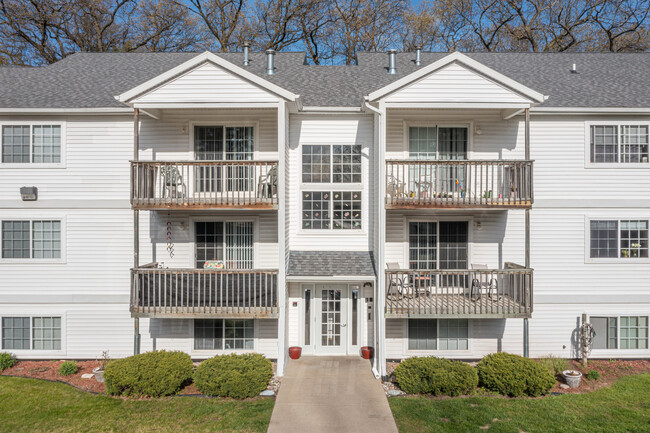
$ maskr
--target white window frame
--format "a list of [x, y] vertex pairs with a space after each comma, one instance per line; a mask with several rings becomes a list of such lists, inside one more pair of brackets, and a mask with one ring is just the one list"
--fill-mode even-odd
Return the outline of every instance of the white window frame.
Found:
[[[455, 356], [455, 355], [464, 357], [470, 355], [472, 351], [473, 332], [472, 319], [467, 318], [463, 319], [457, 319], [452, 317], [448, 318], [438, 318], [414, 317], [412, 318], [404, 319], [403, 344], [403, 352], [407, 357], [418, 356], [430, 356], [434, 355]], [[465, 350], [441, 350], [439, 344], [440, 336], [439, 338], [440, 320], [449, 320], [447, 319], [464, 320], [468, 320], [468, 348]], [[436, 320], [436, 350], [413, 350], [409, 349], [409, 325], [408, 321], [411, 319], [431, 319]]]
[[[67, 341], [66, 337], [67, 333], [66, 318], [66, 313], [54, 312], [45, 312], [37, 314], [4, 314], [0, 315], [0, 351], [14, 354], [20, 357], [24, 357], [28, 358], [48, 356], [49, 357], [54, 355], [59, 356], [65, 356], [67, 351]], [[42, 317], [61, 317], [61, 350], [36, 350], [32, 349], [33, 345], [33, 319]], [[10, 318], [8, 317], [17, 318], [15, 317], [29, 318], [30, 334], [29, 341], [30, 349], [12, 350], [14, 349], [2, 349], [2, 339], [4, 330], [2, 326], [2, 318]]]
[[[42, 217], [26, 216], [18, 214], [4, 217], [0, 220], [0, 264], [17, 264], [21, 263], [30, 264], [64, 264], [68, 261], [66, 259], [67, 229], [67, 221], [65, 216], [53, 215], [43, 215]], [[3, 258], [1, 253], [2, 243], [2, 233], [1, 226], [3, 221], [30, 221], [29, 239], [30, 243], [30, 256], [33, 255], [33, 221], [60, 221], [61, 231], [60, 235], [61, 239], [61, 253], [60, 258]]]
[[188, 160], [195, 161], [194, 138], [194, 132], [195, 126], [202, 127], [215, 127], [219, 126], [223, 127], [224, 145], [225, 150], [225, 128], [230, 127], [253, 127], [253, 161], [257, 161], [260, 160], [259, 155], [259, 121], [235, 121], [231, 120], [227, 121], [220, 121], [216, 120], [214, 121], [190, 121], [189, 124], [188, 137], [189, 135]]
[[[195, 349], [194, 340], [195, 336], [194, 331], [195, 327], [193, 322], [200, 319], [192, 319], [190, 329], [191, 348], [190, 353], [193, 357], [202, 358], [209, 358], [216, 355], [233, 354], [238, 354], [255, 353], [258, 351], [259, 329], [259, 319], [251, 318], [220, 317], [211, 319], [224, 321], [227, 320], [253, 320], [253, 327], [254, 331], [253, 338], [253, 349], [225, 349], [225, 338], [222, 338], [223, 346], [222, 344], [222, 349], [212, 350], [199, 350]], [[223, 324], [224, 335], [225, 333], [225, 321]]]
[[419, 121], [403, 120], [403, 159], [408, 160], [410, 156], [409, 144], [410, 142], [410, 127], [434, 127], [439, 128], [465, 128], [468, 130], [467, 141], [467, 160], [473, 159], [474, 121], [454, 122], [447, 123], [443, 122], [439, 123], [434, 121], [433, 122]]
[[[648, 221], [650, 231], [650, 219], [646, 216], [613, 216], [609, 215], [605, 216], [595, 216], [586, 216], [584, 226], [584, 246], [585, 256], [584, 263], [588, 264], [601, 263], [617, 263], [640, 264], [650, 263], [650, 251], [649, 253], [649, 257], [645, 258], [640, 257], [636, 258], [631, 257], [627, 258], [620, 257], [621, 246], [620, 245], [621, 240], [620, 237], [620, 222], [630, 220], [643, 220]], [[619, 257], [591, 258], [591, 220], [597, 220], [617, 221], [618, 225], [617, 232], [617, 252]]]
[[597, 317], [616, 318], [616, 338], [617, 346], [616, 348], [600, 349], [592, 349], [592, 356], [606, 356], [607, 353], [615, 353], [620, 352], [629, 353], [648, 353], [650, 350], [650, 335], [649, 338], [648, 349], [643, 349], [627, 348], [625, 349], [621, 348], [620, 330], [621, 332], [620, 321], [621, 317], [644, 317], [648, 318], [649, 327], [650, 329], [650, 315], [646, 310], [645, 312], [618, 314], [607, 313], [597, 314], [590, 314], [587, 319], [590, 324], [591, 320], [591, 317]]
[[[255, 217], [240, 215], [233, 215], [229, 216], [220, 216], [216, 217], [204, 216], [195, 216], [189, 218], [189, 230], [191, 253], [189, 256], [190, 261], [189, 266], [191, 269], [195, 269], [196, 263], [196, 237], [195, 222], [220, 222], [224, 223], [231, 222], [248, 222], [253, 223], [253, 266], [251, 270], [255, 269], [259, 269], [259, 251], [260, 247], [259, 226], [259, 217]], [[224, 242], [224, 258], [225, 256], [225, 249], [226, 247]], [[242, 219], [237, 219], [238, 216]]]
[[[594, 169], [641, 168], [650, 169], [650, 157], [649, 162], [629, 163], [620, 162], [621, 149], [620, 136], [620, 126], [648, 126], [650, 136], [650, 123], [646, 120], [632, 120], [589, 121], [585, 122], [584, 142], [585, 168]], [[591, 162], [591, 126], [617, 126], [618, 142], [617, 149], [619, 162], [611, 163], [605, 163]]]
[[[66, 168], [66, 159], [67, 139], [66, 122], [58, 120], [56, 121], [26, 121], [6, 121], [0, 122], [0, 169], [61, 169]], [[39, 163], [31, 162], [33, 155], [33, 130], [34, 126], [60, 126], [61, 130], [60, 145], [60, 162], [56, 163]], [[23, 162], [19, 163], [11, 162], [3, 162], [1, 157], [4, 144], [2, 141], [2, 128], [5, 126], [30, 126], [30, 162]]]
[[407, 217], [404, 217], [403, 224], [404, 237], [403, 238], [403, 264], [401, 264], [404, 269], [409, 269], [409, 251], [410, 247], [409, 236], [409, 227], [410, 223], [425, 222], [435, 222], [437, 226], [437, 233], [436, 237], [437, 241], [436, 250], [436, 254], [438, 265], [440, 261], [439, 236], [440, 232], [440, 222], [468, 222], [468, 267], [471, 267], [472, 257], [474, 217], [470, 216], [446, 216], [442, 217], [424, 216], [411, 216]]

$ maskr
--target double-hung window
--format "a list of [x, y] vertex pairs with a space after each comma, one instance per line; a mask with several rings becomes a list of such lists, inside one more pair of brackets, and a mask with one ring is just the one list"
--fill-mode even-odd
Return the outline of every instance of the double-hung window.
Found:
[[648, 229], [649, 221], [644, 219], [642, 220], [625, 220], [595, 219], [589, 221], [589, 257], [593, 259], [608, 258], [633, 259], [648, 259], [648, 237], [649, 233]]
[[37, 350], [56, 351], [61, 350], [62, 345], [61, 340], [61, 317], [2, 317], [2, 350]]
[[303, 185], [302, 198], [302, 228], [306, 230], [348, 229], [357, 230], [362, 229], [362, 192], [358, 190], [362, 179], [362, 165], [361, 161], [362, 149], [361, 145], [302, 145], [302, 181]]
[[254, 223], [243, 221], [204, 221], [195, 223], [196, 268], [203, 268], [206, 261], [222, 260], [227, 269], [252, 269], [254, 265]]
[[590, 322], [594, 330], [593, 349], [648, 349], [648, 316], [641, 316], [599, 317], [591, 316]]
[[61, 224], [61, 220], [2, 220], [1, 225], [0, 236], [2, 243], [2, 259], [60, 259], [62, 255]]
[[649, 159], [649, 124], [622, 123], [620, 124], [595, 124], [589, 126], [590, 142], [590, 162], [595, 164], [604, 163], [648, 163]]
[[9, 164], [57, 164], [61, 163], [62, 145], [62, 125], [14, 125], [8, 124], [2, 126], [2, 130], [1, 135], [2, 143], [1, 162]]
[[254, 350], [254, 320], [250, 319], [194, 319], [194, 350]]
[[467, 319], [408, 319], [408, 350], [415, 351], [444, 350], [468, 350], [469, 340], [468, 330], [469, 328]]

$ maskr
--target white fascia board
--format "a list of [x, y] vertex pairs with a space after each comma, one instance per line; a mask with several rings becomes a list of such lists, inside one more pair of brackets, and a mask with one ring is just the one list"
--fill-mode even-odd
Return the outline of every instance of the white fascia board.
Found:
[[332, 113], [343, 113], [358, 112], [362, 112], [361, 107], [347, 107], [325, 106], [304, 106], [301, 111], [304, 112]]
[[375, 101], [384, 97], [391, 93], [426, 76], [437, 70], [454, 62], [457, 62], [474, 70], [498, 83], [499, 83], [531, 99], [533, 102], [540, 103], [544, 102], [548, 97], [506, 76], [459, 52], [455, 52], [382, 88], [370, 93], [366, 98], [370, 101]]
[[125, 103], [142, 94], [206, 62], [210, 62], [243, 78], [289, 101], [297, 101], [299, 96], [264, 79], [206, 50], [204, 53], [200, 54], [185, 62], [119, 95], [115, 96], [116, 99]]
[[363, 276], [355, 275], [353, 276], [287, 276], [286, 280], [290, 282], [316, 282], [339, 281], [374, 281], [376, 276]]
[[253, 102], [243, 103], [240, 101], [234, 101], [216, 102], [207, 103], [195, 102], [163, 103], [134, 103], [133, 108], [150, 109], [186, 109], [229, 108], [233, 109], [236, 108], [277, 108], [277, 102]]
[[95, 108], [0, 108], [0, 114], [8, 115], [15, 114], [63, 114], [129, 114], [133, 113], [133, 108], [129, 107], [99, 107]]
[[531, 107], [531, 104], [525, 103], [509, 103], [487, 102], [405, 102], [385, 102], [385, 108], [401, 108], [424, 109], [495, 109], [523, 109]]
[[636, 108], [614, 107], [531, 107], [531, 113], [546, 114], [616, 114], [625, 115], [640, 114], [645, 115], [650, 114], [650, 108]]

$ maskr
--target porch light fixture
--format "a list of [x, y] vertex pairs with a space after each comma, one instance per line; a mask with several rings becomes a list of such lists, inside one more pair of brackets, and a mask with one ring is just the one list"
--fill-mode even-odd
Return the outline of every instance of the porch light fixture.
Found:
[[23, 201], [36, 201], [37, 199], [37, 187], [33, 186], [31, 187], [21, 187], [20, 190], [21, 197]]

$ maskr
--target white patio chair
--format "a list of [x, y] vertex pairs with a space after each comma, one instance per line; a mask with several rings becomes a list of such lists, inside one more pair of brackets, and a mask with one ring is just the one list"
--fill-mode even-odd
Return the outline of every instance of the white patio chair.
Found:
[[[484, 291], [491, 300], [498, 295], [498, 281], [494, 278], [490, 278], [489, 281], [480, 277], [480, 273], [472, 273], [472, 278], [469, 296], [472, 301], [480, 300]], [[471, 264], [472, 270], [484, 270], [488, 269], [487, 264]]]
[[[403, 296], [412, 296], [414, 292], [413, 284], [409, 280], [408, 275], [402, 275], [394, 273], [390, 273], [389, 276], [389, 284], [388, 293], [395, 293], [399, 294]], [[392, 271], [396, 271], [401, 269], [400, 264], [396, 262], [387, 263], [387, 270]]]

